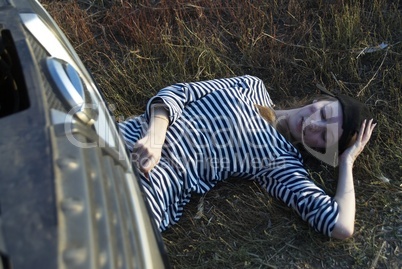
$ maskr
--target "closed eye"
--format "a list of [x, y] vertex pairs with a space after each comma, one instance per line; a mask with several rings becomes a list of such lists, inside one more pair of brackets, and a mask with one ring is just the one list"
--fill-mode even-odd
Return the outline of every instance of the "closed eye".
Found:
[[[324, 106], [321, 110], [321, 116], [323, 121], [327, 120], [326, 119], [326, 113], [325, 108]], [[326, 134], [326, 129], [325, 127], [322, 133], [322, 139], [324, 142], [325, 144], [327, 139]]]

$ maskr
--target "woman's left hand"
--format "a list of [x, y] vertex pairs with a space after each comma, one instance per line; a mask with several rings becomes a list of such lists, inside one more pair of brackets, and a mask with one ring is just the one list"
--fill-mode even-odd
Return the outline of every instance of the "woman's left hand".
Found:
[[343, 163], [353, 165], [354, 161], [356, 160], [358, 156], [363, 150], [370, 139], [373, 131], [377, 123], [373, 123], [373, 119], [372, 119], [367, 122], [367, 120], [364, 120], [361, 127], [356, 140], [354, 144], [345, 150], [339, 158], [339, 164]]

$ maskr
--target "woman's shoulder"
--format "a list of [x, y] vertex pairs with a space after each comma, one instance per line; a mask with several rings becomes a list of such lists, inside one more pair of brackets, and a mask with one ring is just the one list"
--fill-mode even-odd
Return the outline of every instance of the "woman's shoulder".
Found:
[[261, 87], [262, 85], [265, 89], [264, 81], [260, 78], [259, 77], [247, 74], [243, 75], [236, 78], [240, 79], [246, 83], [249, 87], [253, 87], [257, 86], [257, 85]]

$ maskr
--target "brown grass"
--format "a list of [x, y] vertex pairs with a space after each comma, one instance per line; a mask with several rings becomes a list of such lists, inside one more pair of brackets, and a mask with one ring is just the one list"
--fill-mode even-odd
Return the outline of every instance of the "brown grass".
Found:
[[[279, 103], [318, 92], [315, 84], [320, 83], [330, 89], [357, 97], [373, 109], [379, 124], [370, 144], [355, 166], [357, 205], [356, 228], [354, 237], [345, 241], [332, 240], [315, 233], [290, 210], [271, 198], [254, 183], [231, 180], [224, 182], [203, 197], [196, 196], [188, 206], [180, 223], [162, 235], [174, 268], [401, 268], [402, 228], [402, 123], [402, 106], [401, 101], [402, 75], [402, 3], [398, 1], [375, 0], [371, 1], [332, 0], [328, 1], [264, 0], [247, 1], [233, 0], [195, 0], [191, 1], [169, 0], [132, 1], [126, 0], [83, 0], [57, 1], [43, 0], [42, 2], [66, 33], [81, 57], [94, 75], [108, 101], [116, 106], [115, 114], [120, 120], [143, 112], [147, 100], [161, 88], [176, 82], [198, 80], [246, 74], [256, 75], [266, 82], [273, 100]], [[337, 170], [306, 160], [314, 179], [330, 193], [334, 193]], [[383, 41], [391, 46], [386, 49], [358, 56], [365, 47], [380, 45]]]

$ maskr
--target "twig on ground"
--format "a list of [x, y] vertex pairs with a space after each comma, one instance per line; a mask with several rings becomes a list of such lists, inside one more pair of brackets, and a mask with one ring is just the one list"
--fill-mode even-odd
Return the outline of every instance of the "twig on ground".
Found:
[[386, 244], [386, 242], [385, 240], [382, 244], [382, 245], [376, 255], [370, 267], [370, 269], [375, 269], [377, 265], [379, 258]]
[[358, 92], [357, 96], [360, 96], [363, 92], [371, 83], [377, 76], [384, 63], [389, 51], [387, 48], [383, 59], [379, 67], [375, 73], [365, 86]]

